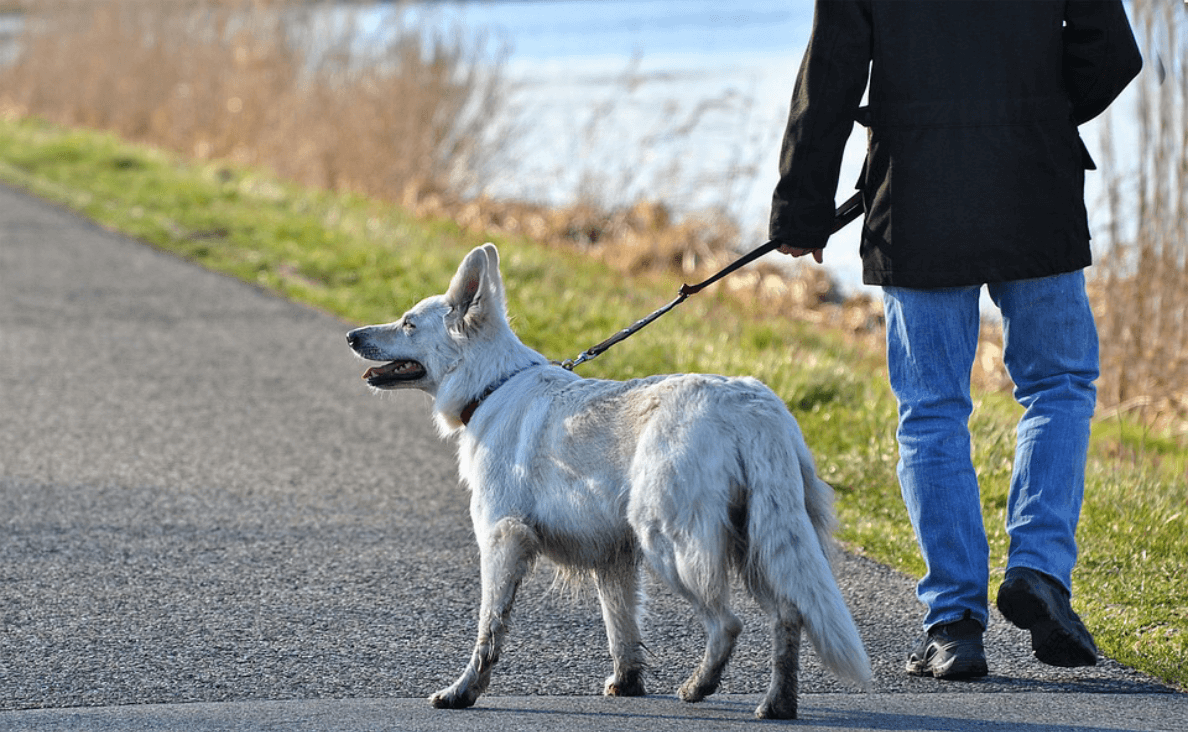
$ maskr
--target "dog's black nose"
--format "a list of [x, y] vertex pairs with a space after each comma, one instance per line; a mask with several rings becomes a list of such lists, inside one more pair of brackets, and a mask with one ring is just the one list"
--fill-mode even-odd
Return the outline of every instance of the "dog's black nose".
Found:
[[357, 347], [359, 342], [360, 338], [358, 330], [349, 332], [346, 336], [347, 341], [349, 346], [353, 349]]

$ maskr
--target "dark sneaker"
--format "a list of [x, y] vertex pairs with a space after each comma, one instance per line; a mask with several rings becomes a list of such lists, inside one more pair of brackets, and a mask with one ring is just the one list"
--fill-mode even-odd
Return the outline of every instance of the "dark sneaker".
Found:
[[1064, 667], [1094, 666], [1097, 661], [1097, 650], [1091, 635], [1071, 606], [1068, 593], [1058, 581], [1039, 572], [1026, 568], [1013, 568], [1008, 570], [997, 597], [997, 608], [1008, 620], [1018, 627], [1030, 631], [1033, 650], [1038, 660], [1049, 665]]
[[907, 673], [919, 676], [931, 676], [938, 679], [959, 680], [987, 676], [988, 670], [983, 644], [983, 627], [979, 622], [968, 617], [962, 620], [933, 627], [921, 638], [909, 656], [906, 668]]

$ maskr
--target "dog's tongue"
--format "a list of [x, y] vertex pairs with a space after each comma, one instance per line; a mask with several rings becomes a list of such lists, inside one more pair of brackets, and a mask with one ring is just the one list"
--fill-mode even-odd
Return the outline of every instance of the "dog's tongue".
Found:
[[395, 361], [386, 365], [369, 368], [361, 377], [365, 380], [369, 380], [375, 377], [390, 376], [412, 368], [414, 362], [406, 361]]

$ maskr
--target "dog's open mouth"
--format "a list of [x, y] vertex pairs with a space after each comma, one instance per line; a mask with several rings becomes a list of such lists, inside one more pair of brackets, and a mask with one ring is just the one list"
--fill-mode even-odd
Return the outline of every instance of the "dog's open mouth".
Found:
[[370, 386], [380, 388], [419, 379], [425, 376], [426, 370], [420, 363], [412, 360], [398, 360], [385, 365], [370, 368], [364, 373], [362, 378], [367, 381]]

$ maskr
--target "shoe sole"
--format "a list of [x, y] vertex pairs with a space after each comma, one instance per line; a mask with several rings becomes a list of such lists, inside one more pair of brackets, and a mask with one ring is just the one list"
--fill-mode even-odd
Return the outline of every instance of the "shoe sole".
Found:
[[947, 666], [939, 668], [928, 666], [922, 667], [910, 664], [907, 668], [907, 673], [914, 676], [925, 677], [932, 677], [939, 680], [966, 680], [988, 676], [988, 667], [984, 664], [966, 664], [959, 667], [954, 663]]
[[935, 662], [935, 658], [926, 661], [914, 660], [909, 660], [905, 669], [908, 674], [921, 677], [931, 677], [941, 680], [965, 680], [983, 677], [988, 675], [988, 667], [983, 653], [979, 647], [979, 656], [970, 659], [967, 652], [966, 660], [962, 661], [962, 657], [956, 654], [952, 655], [945, 661], [939, 664]]
[[1030, 631], [1032, 648], [1038, 660], [1048, 665], [1069, 668], [1097, 665], [1097, 651], [1073, 630], [1066, 627], [1051, 615], [1044, 603], [1029, 592], [1004, 585], [998, 594], [997, 603], [998, 609], [1008, 621], [1022, 629]]

